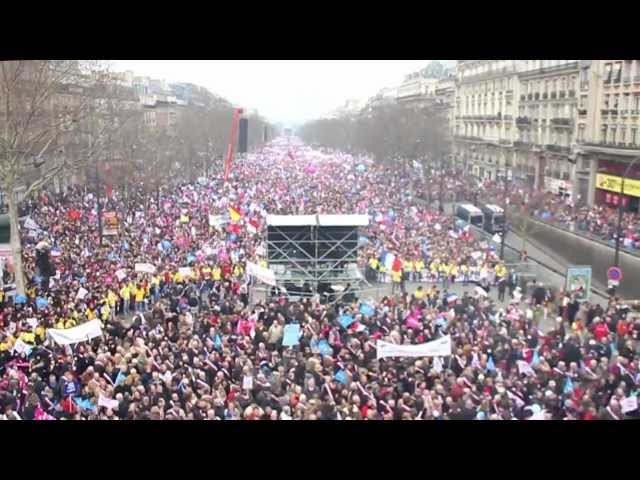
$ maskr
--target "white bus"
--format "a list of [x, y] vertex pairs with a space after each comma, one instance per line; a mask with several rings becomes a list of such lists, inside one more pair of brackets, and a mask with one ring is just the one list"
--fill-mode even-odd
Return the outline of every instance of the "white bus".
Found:
[[456, 211], [456, 217], [466, 222], [479, 228], [482, 228], [484, 223], [484, 217], [482, 211], [478, 208], [471, 204], [458, 204]]

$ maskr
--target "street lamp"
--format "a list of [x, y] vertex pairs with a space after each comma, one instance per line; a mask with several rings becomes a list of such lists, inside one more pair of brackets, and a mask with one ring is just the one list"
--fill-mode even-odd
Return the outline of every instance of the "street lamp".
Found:
[[627, 167], [623, 175], [621, 180], [620, 195], [621, 195], [619, 203], [618, 214], [618, 218], [616, 232], [617, 232], [616, 239], [614, 259], [614, 266], [619, 268], [619, 259], [620, 243], [620, 239], [622, 235], [622, 231], [623, 205], [623, 200], [625, 180], [632, 168], [640, 158], [640, 157], [636, 157]]

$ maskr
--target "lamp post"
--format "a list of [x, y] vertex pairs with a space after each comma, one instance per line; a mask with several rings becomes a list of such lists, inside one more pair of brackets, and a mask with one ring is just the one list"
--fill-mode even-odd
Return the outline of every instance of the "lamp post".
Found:
[[616, 238], [614, 260], [614, 266], [619, 268], [619, 261], [620, 241], [622, 234], [622, 223], [624, 208], [623, 203], [624, 187], [625, 183], [625, 179], [633, 167], [640, 158], [640, 157], [636, 157], [627, 167], [621, 179], [620, 196], [621, 194], [618, 211], [618, 216], [616, 232]]

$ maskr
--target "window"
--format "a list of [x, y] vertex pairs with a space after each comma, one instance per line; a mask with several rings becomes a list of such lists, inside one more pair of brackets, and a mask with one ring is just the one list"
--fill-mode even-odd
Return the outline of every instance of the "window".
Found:
[[564, 91], [567, 89], [566, 86], [566, 77], [562, 77], [561, 80], [561, 90]]
[[581, 143], [584, 142], [584, 138], [585, 126], [586, 125], [583, 124], [579, 125], [579, 126], [577, 138], [577, 141]]
[[618, 84], [621, 80], [622, 68], [622, 64], [621, 62], [617, 62], [614, 67], [613, 74], [613, 82]]
[[610, 140], [611, 144], [615, 144], [616, 142], [616, 134], [617, 132], [616, 127], [611, 127]]
[[630, 130], [630, 144], [633, 145], [637, 145], [637, 129], [636, 127], [632, 127]]
[[619, 105], [619, 94], [617, 94], [613, 96], [614, 103], [613, 104], [612, 109], [617, 110]]
[[626, 129], [625, 127], [621, 127], [620, 130], [620, 135], [619, 142], [623, 144], [625, 143], [626, 139]]
[[601, 128], [601, 142], [603, 143], [607, 143], [607, 125], [603, 125]]
[[587, 97], [586, 95], [581, 95], [579, 101], [579, 109], [586, 109]]
[[606, 64], [605, 65], [604, 79], [605, 83], [609, 83], [611, 82], [612, 72], [612, 64], [610, 63]]
[[640, 110], [640, 95], [635, 95], [634, 97], [633, 110], [637, 111], [636, 112]]
[[557, 79], [554, 79], [553, 82], [552, 92], [556, 92], [557, 90]]
[[609, 109], [610, 101], [610, 99], [611, 95], [607, 94], [604, 97], [604, 109]]

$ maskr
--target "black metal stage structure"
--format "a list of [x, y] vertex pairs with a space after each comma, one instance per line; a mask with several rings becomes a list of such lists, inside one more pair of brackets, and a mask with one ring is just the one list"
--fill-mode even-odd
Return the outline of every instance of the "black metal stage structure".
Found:
[[354, 289], [365, 280], [357, 265], [359, 245], [359, 229], [369, 224], [369, 215], [267, 215], [267, 260], [270, 268], [275, 272], [276, 280], [279, 285], [294, 284], [307, 284], [314, 293], [324, 290], [329, 285], [350, 285]]

